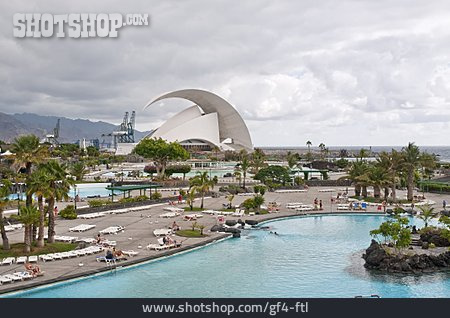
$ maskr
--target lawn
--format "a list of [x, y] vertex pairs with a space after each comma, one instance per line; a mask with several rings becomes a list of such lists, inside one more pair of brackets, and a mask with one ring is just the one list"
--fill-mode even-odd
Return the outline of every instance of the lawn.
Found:
[[176, 231], [176, 235], [184, 237], [193, 237], [191, 238], [200, 237], [204, 237], [207, 235], [203, 234], [203, 236], [199, 230], [185, 229], [187, 230], [180, 230]]
[[205, 210], [199, 207], [193, 207], [192, 211], [191, 209], [188, 205], [188, 207], [184, 207], [184, 210], [188, 212], [198, 211], [202, 211]]
[[37, 247], [33, 244], [31, 253], [27, 254], [23, 252], [24, 248], [24, 243], [11, 244], [11, 249], [7, 251], [0, 249], [0, 258], [13, 257], [23, 256], [36, 255], [46, 254], [51, 253], [64, 252], [74, 250], [77, 244], [73, 243], [68, 243], [56, 242], [51, 244], [47, 243], [44, 247]]

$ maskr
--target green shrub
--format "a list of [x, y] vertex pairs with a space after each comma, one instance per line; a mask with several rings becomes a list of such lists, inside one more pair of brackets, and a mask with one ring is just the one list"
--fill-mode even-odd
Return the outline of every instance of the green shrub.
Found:
[[65, 207], [67, 208], [62, 209], [59, 214], [62, 218], [67, 219], [76, 219], [77, 217], [77, 213], [76, 213], [74, 205], [69, 205]]
[[154, 192], [156, 193], [152, 193], [150, 197], [151, 200], [158, 200], [162, 198], [162, 194], [159, 192]]
[[109, 204], [109, 201], [102, 200], [98, 199], [94, 199], [92, 200], [88, 200], [89, 207], [98, 207]]
[[433, 243], [430, 243], [429, 246], [429, 248], [434, 248], [437, 246]]

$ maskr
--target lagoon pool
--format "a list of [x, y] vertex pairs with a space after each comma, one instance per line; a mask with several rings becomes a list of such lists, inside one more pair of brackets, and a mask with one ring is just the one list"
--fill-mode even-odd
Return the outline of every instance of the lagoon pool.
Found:
[[76, 188], [75, 190], [72, 186], [69, 192], [69, 196], [74, 197], [75, 191], [76, 190], [76, 195], [77, 194], [78, 194], [80, 198], [86, 198], [90, 196], [95, 196], [99, 195], [102, 197], [108, 197], [111, 193], [111, 191], [106, 189], [107, 186], [110, 186], [110, 183], [81, 183], [76, 185]]
[[[387, 217], [371, 215], [330, 215], [300, 217], [268, 222], [263, 226], [268, 226], [280, 235], [270, 234], [268, 230], [255, 230], [245, 231], [240, 239], [230, 239], [189, 252], [148, 263], [102, 275], [40, 288], [11, 295], [8, 297], [176, 297], [353, 297], [357, 295], [377, 294], [383, 297], [450, 297], [450, 274], [444, 272], [418, 276], [410, 275], [390, 275], [370, 273], [363, 268], [362, 250], [370, 244], [369, 230], [378, 227]], [[422, 226], [421, 220], [411, 219], [411, 224]]]

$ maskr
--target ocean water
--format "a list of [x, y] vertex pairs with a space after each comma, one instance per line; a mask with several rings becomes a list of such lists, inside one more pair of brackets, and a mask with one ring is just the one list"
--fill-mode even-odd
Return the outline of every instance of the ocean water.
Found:
[[[362, 148], [367, 149], [371, 149], [373, 153], [378, 153], [384, 151], [390, 152], [393, 148], [398, 151], [402, 150], [402, 146], [369, 146], [332, 146], [328, 147], [330, 151], [338, 151], [341, 149], [345, 149], [351, 152], [358, 152]], [[423, 151], [432, 154], [436, 154], [439, 160], [445, 162], [450, 162], [450, 146], [418, 146]], [[307, 151], [309, 149], [305, 146], [300, 147], [259, 147], [262, 149], [269, 152], [276, 151], [274, 152], [293, 150]], [[318, 151], [318, 146], [314, 146], [310, 148]]]
[[[420, 275], [396, 275], [376, 274], [365, 269], [361, 255], [363, 251], [370, 243], [369, 231], [377, 227], [387, 217], [371, 215], [329, 215], [327, 216], [310, 216], [274, 221], [265, 224], [272, 231], [276, 231], [278, 235], [270, 234], [268, 230], [253, 230], [245, 231], [240, 239], [229, 239], [197, 250], [122, 270], [73, 282], [60, 283], [49, 287], [39, 288], [8, 296], [13, 297], [159, 297], [167, 298], [188, 297], [326, 297], [351, 298], [360, 295], [378, 294], [382, 297], [406, 298], [413, 297], [450, 297], [450, 274], [444, 272]], [[422, 221], [411, 218], [411, 223], [422, 227]]]

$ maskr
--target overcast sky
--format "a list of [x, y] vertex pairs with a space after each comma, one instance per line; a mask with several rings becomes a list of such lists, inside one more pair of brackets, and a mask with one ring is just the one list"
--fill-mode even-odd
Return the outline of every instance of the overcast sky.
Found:
[[[187, 88], [199, 88], [209, 90], [228, 100], [245, 119], [255, 146], [304, 146], [307, 140], [328, 145], [404, 145], [410, 140], [422, 145], [450, 145], [450, 1], [337, 0], [247, 1], [214, 0], [152, 1], [56, 1], [1, 1], [0, 10], [0, 111], [8, 113], [25, 112], [107, 121], [119, 124], [125, 111], [137, 110], [137, 128], [141, 130], [156, 128], [166, 119], [190, 104], [176, 99], [142, 110], [147, 102], [169, 91]], [[120, 29], [118, 38], [65, 39], [22, 39], [13, 37], [13, 13], [149, 13], [152, 25], [139, 27], [128, 26]]]

